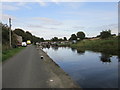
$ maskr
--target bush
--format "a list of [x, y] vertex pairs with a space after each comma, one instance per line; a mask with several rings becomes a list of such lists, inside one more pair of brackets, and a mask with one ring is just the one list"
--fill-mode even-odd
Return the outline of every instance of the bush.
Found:
[[102, 31], [100, 34], [100, 38], [104, 39], [107, 38], [111, 37], [112, 35], [111, 36], [111, 31], [109, 30], [107, 31]]

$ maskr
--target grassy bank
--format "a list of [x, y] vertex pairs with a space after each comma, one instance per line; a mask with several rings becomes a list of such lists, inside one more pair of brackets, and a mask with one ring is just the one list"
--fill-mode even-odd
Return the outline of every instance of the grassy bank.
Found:
[[18, 48], [14, 48], [9, 50], [3, 51], [2, 52], [2, 61], [4, 61], [13, 56], [19, 52], [26, 47], [20, 47]]
[[70, 43], [65, 43], [67, 44], [58, 44], [59, 47], [70, 47]]
[[92, 40], [84, 40], [79, 42], [75, 44], [71, 44], [70, 47], [82, 50], [90, 50], [98, 52], [103, 52], [114, 55], [118, 55], [118, 38], [108, 38], [110, 39], [106, 39]]

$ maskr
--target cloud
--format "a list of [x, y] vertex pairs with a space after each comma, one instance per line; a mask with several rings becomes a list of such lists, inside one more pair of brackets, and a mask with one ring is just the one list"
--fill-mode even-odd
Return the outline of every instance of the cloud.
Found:
[[61, 25], [62, 23], [56, 20], [50, 18], [42, 17], [35, 17], [32, 19], [37, 20], [41, 21], [43, 24], [52, 25]]
[[18, 6], [20, 7], [18, 8], [23, 7], [29, 9], [31, 9], [31, 7], [27, 6], [28, 2], [18, 2], [17, 5]]
[[29, 1], [25, 0], [20, 0], [22, 1], [18, 0], [2, 0], [2, 2], [17, 2], [18, 3], [17, 6], [24, 6], [25, 7], [27, 3], [32, 2], [36, 2], [42, 6], [46, 6], [46, 2], [45, 2], [42, 0], [27, 0]]
[[36, 2], [40, 4], [42, 6], [46, 6], [46, 3], [42, 0], [34, 0], [34, 2]]
[[15, 6], [4, 4], [2, 4], [2, 9], [5, 10], [13, 10], [11, 11], [17, 10], [20, 8]]
[[26, 4], [26, 2], [20, 2], [16, 5], [21, 6], [25, 6]]
[[83, 30], [85, 27], [83, 26], [73, 26], [73, 29]]
[[44, 2], [42, 1], [47, 2], [119, 2], [119, 0], [0, 0], [3, 2]]
[[111, 31], [111, 33], [118, 34], [118, 24], [111, 24], [107, 25], [104, 25], [100, 27], [102, 30], [106, 30], [110, 29]]
[[75, 2], [70, 2], [63, 4], [66, 8], [73, 9], [77, 9], [83, 6], [84, 4], [82, 1], [81, 3]]
[[103, 30], [108, 30], [108, 29], [112, 30], [112, 31], [117, 29], [118, 28], [118, 24], [107, 24], [109, 25], [104, 25], [97, 27], [94, 28], [102, 31]]
[[[83, 11], [78, 11], [80, 12], [76, 11], [72, 11], [60, 12], [60, 14], [70, 15], [74, 15], [79, 16], [77, 15], [82, 16], [85, 17], [83, 16], [94, 17], [98, 17], [96, 18], [101, 17], [105, 17], [105, 20], [106, 18], [107, 20], [111, 15], [113, 19], [113, 15], [115, 17], [117, 17], [118, 13], [117, 15], [117, 9], [116, 7], [116, 11], [106, 11], [100, 10], [102, 11], [98, 10], [100, 11], [96, 10], [90, 10], [89, 12]], [[109, 17], [107, 17], [108, 15]], [[103, 15], [103, 13], [104, 13], [104, 14]], [[94, 14], [96, 15], [93, 15]]]
[[105, 30], [109, 30], [110, 29], [112, 34], [118, 34], [118, 24], [110, 24], [106, 25], [102, 25], [97, 27], [88, 27], [84, 29], [87, 31], [88, 34], [89, 32], [89, 36], [92, 36], [90, 37], [94, 36], [99, 35], [101, 31]]
[[[63, 13], [60, 11], [60, 13], [58, 12], [58, 14], [57, 15], [61, 15], [62, 16], [62, 19], [59, 18], [56, 20], [56, 19], [53, 19], [56, 18], [56, 13], [55, 13], [55, 16], [54, 16], [54, 13], [53, 14], [54, 17], [53, 18], [50, 18], [51, 15], [48, 15], [48, 18], [46, 14], [46, 17], [40, 17], [38, 16], [38, 17], [32, 16], [33, 18], [31, 19], [31, 15], [30, 16], [28, 16], [28, 18], [27, 17], [21, 16], [19, 18], [17, 17], [17, 20], [13, 21], [13, 26], [12, 27], [17, 27], [18, 26], [24, 28], [25, 27], [25, 30], [30, 30], [31, 29], [31, 31], [33, 31], [35, 35], [36, 34], [36, 35], [45, 36], [45, 38], [48, 38], [48, 37], [59, 36], [60, 37], [60, 36], [62, 37], [62, 36], [68, 36], [69, 35], [70, 37], [71, 33], [75, 32], [76, 33], [78, 30], [83, 30], [83, 31], [86, 31], [87, 33], [90, 33], [91, 36], [95, 35], [96, 36], [96, 34], [99, 34], [101, 30], [102, 31], [102, 30], [111, 29], [112, 30], [112, 33], [116, 33], [118, 31], [114, 24], [112, 24], [107, 26], [105, 25], [105, 26], [100, 26], [100, 27], [97, 27], [98, 26], [103, 24], [109, 24], [111, 22], [111, 23], [114, 23], [115, 22], [116, 15], [118, 14], [114, 13], [115, 11], [113, 11], [111, 10], [111, 11], [108, 11], [107, 12], [105, 11], [105, 12], [102, 12], [102, 10], [101, 11], [98, 10], [97, 12], [94, 9], [92, 11], [88, 11], [86, 12], [86, 11], [81, 11], [80, 9], [79, 11], [72, 10], [70, 9], [68, 11], [64, 12], [64, 10], [62, 10], [63, 11]], [[12, 6], [12, 9], [8, 7], [5, 7], [5, 8], [8, 8], [6, 10], [18, 10], [21, 9], [21, 7], [25, 7], [26, 6], [26, 9], [29, 4], [25, 2], [19, 2], [19, 3], [16, 3], [14, 4], [14, 3], [10, 4], [9, 3], [5, 3], [6, 6], [8, 4], [8, 6]], [[5, 19], [7, 22], [8, 18], [10, 18], [11, 17], [13, 19], [15, 18], [16, 19], [14, 16], [6, 14], [2, 15], [3, 18]], [[38, 2], [42, 6], [43, 3], [43, 6], [46, 6], [47, 4], [46, 2]], [[56, 4], [59, 3], [59, 0], [52, 0], [52, 2], [56, 3]], [[75, 7], [73, 6], [75, 8], [78, 7], [79, 5], [78, 6], [75, 6]], [[85, 28], [91, 26], [90, 28]], [[62, 13], [63, 15], [59, 14]], [[90, 18], [92, 17], [93, 19]], [[17, 13], [15, 13], [16, 15]], [[93, 28], [91, 28], [93, 26]], [[44, 16], [44, 13], [43, 13]], [[70, 7], [70, 5], [69, 6]]]
[[[67, 16], [63, 18], [66, 18], [62, 20], [64, 21], [63, 22], [70, 24], [71, 22], [75, 27], [75, 23], [77, 25], [86, 26], [84, 27], [88, 26], [86, 27], [93, 26], [98, 26], [106, 24], [110, 24], [110, 22], [113, 23], [117, 23], [118, 16], [117, 12], [118, 14], [117, 10], [111, 11], [113, 10], [109, 11], [106, 11], [102, 10], [104, 11], [100, 10], [102, 11], [98, 10], [99, 11], [94, 10], [91, 10], [87, 11], [73, 11], [69, 12], [71, 11], [66, 12], [62, 12], [58, 13], [63, 15], [61, 16]], [[76, 17], [73, 19], [71, 18]]]
[[48, 29], [56, 30], [59, 28], [55, 28], [51, 27], [51, 28]]
[[29, 9], [30, 9], [32, 8], [26, 5], [29, 3], [25, 2], [16, 2], [14, 3], [6, 3], [8, 4], [4, 3], [2, 5], [2, 10], [17, 11], [16, 10], [22, 9], [21, 8], [23, 7]]
[[35, 25], [31, 24], [26, 26], [29, 26], [27, 27], [36, 28], [46, 28], [41, 25]]
[[59, 0], [50, 0], [53, 2], [57, 4], [61, 1]]
[[53, 30], [57, 30], [59, 28], [45, 26], [44, 25], [40, 25], [28, 24], [30, 25], [26, 25], [31, 28], [36, 28], [48, 30], [48, 29]]
[[39, 32], [37, 29], [33, 29], [35, 30], [32, 30], [32, 33], [39, 37], [44, 37], [46, 39], [50, 39], [56, 36], [56, 37], [63, 38], [63, 36], [68, 37], [66, 38], [70, 37], [71, 33], [67, 32], [69, 33], [64, 32], [59, 30], [60, 31], [55, 30], [51, 31], [47, 30], [39, 29]]
[[8, 18], [16, 19], [17, 18], [11, 15], [6, 14], [2, 14], [2, 20], [8, 20]]
[[37, 2], [42, 6], [46, 6], [46, 3], [44, 2]]

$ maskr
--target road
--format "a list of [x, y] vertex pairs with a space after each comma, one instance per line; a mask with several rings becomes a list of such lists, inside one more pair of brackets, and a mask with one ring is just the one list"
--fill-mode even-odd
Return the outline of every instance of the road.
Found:
[[[40, 58], [40, 53], [42, 53], [43, 52], [38, 52], [38, 50], [34, 47], [36, 46], [29, 46], [27, 47], [19, 53], [13, 57], [8, 60], [7, 59], [4, 63], [3, 61], [2, 74], [2, 82], [3, 80], [2, 84], [3, 88], [59, 88], [64, 87], [62, 88], [67, 87], [73, 87], [71, 85], [65, 86], [64, 81], [62, 83], [62, 81], [58, 75], [57, 75], [53, 72], [52, 71], [47, 65], [44, 61], [44, 60]], [[74, 88], [74, 85], [73, 86]]]

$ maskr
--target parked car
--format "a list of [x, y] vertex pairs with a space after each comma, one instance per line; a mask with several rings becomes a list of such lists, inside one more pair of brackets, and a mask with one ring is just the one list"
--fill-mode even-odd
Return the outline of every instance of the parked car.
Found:
[[27, 43], [26, 42], [22, 42], [22, 47], [26, 47], [27, 45]]

